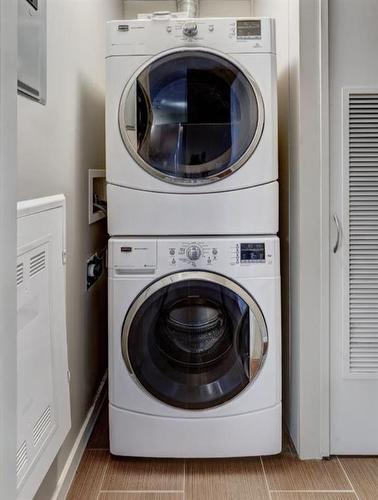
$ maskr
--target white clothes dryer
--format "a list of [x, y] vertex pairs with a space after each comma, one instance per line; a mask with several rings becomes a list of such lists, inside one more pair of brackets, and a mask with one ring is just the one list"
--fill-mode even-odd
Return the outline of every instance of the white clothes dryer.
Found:
[[263, 234], [276, 234], [278, 230], [277, 87], [274, 20], [266, 18], [175, 19], [168, 15], [161, 15], [146, 19], [108, 22], [106, 127], [109, 230], [110, 235]]
[[111, 238], [109, 245], [109, 379], [110, 451], [116, 455], [154, 457], [222, 457], [262, 455], [279, 453], [281, 449], [281, 357], [280, 270], [279, 241], [277, 237], [183, 239], [154, 238], [136, 239]]

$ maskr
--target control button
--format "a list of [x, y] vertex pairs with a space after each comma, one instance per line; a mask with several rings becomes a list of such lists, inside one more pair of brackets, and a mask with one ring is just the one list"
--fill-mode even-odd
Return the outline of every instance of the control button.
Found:
[[175, 265], [176, 263], [176, 261], [173, 257], [172, 262], [172, 264]]
[[213, 255], [217, 255], [218, 254], [218, 250], [215, 248], [214, 247], [212, 251]]
[[200, 247], [196, 245], [191, 245], [187, 250], [187, 256], [190, 260], [194, 261], [199, 259], [201, 255], [201, 251]]
[[183, 34], [188, 37], [195, 37], [198, 33], [198, 27], [196, 23], [194, 22], [188, 22], [184, 24], [183, 29]]
[[212, 262], [210, 256], [207, 261], [208, 264], [212, 264], [210, 263]]
[[175, 249], [171, 248], [170, 251], [170, 255], [173, 255], [171, 256], [175, 255]]
[[172, 31], [172, 27], [171, 26], [167, 26], [166, 31], [169, 33], [173, 32]]
[[212, 32], [213, 32], [215, 28], [214, 29], [214, 25], [209, 25], [209, 31]]

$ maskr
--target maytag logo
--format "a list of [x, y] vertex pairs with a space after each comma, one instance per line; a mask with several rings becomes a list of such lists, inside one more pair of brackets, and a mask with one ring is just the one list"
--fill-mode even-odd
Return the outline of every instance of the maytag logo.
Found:
[[128, 32], [129, 30], [129, 25], [123, 24], [122, 25], [118, 25], [117, 30], [123, 32]]

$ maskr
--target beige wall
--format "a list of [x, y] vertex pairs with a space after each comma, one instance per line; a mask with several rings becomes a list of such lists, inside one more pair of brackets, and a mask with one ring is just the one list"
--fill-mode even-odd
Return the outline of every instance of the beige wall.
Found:
[[88, 226], [87, 175], [88, 168], [105, 168], [104, 110], [105, 20], [122, 17], [122, 0], [48, 0], [47, 39], [48, 54], [47, 105], [42, 106], [20, 96], [18, 100], [18, 152], [19, 156], [18, 179], [18, 199], [22, 200], [64, 192], [67, 198], [67, 237], [68, 253], [67, 276], [67, 326], [69, 365], [71, 373], [70, 393], [71, 399], [72, 429], [48, 474], [36, 498], [45, 500], [50, 499], [58, 478], [85, 418], [99, 383], [106, 369], [107, 315], [106, 277], [90, 291], [86, 292], [86, 259], [96, 251], [106, 246], [107, 237], [106, 226], [103, 222]]

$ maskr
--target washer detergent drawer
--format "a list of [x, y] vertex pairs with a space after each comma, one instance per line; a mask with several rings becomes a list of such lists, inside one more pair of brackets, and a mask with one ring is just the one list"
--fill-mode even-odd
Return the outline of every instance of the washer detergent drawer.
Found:
[[132, 274], [153, 274], [156, 268], [157, 246], [157, 242], [149, 240], [123, 240], [119, 241], [113, 239], [110, 243], [109, 262], [109, 268], [113, 270], [113, 276], [122, 276]]

